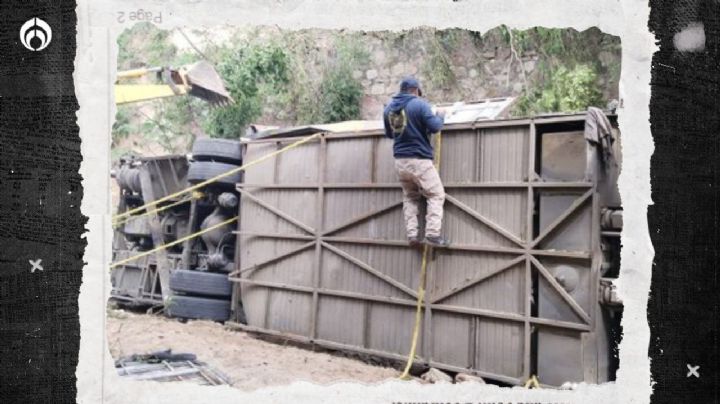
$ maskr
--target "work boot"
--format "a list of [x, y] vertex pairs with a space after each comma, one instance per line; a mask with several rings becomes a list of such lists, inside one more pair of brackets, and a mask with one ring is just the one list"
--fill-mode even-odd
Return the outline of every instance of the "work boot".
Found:
[[418, 248], [421, 244], [421, 241], [419, 237], [417, 236], [410, 236], [409, 235], [408, 240], [410, 247]]
[[431, 247], [442, 248], [448, 247], [450, 245], [450, 241], [448, 239], [444, 238], [441, 236], [426, 236], [425, 241], [424, 239], [425, 244]]

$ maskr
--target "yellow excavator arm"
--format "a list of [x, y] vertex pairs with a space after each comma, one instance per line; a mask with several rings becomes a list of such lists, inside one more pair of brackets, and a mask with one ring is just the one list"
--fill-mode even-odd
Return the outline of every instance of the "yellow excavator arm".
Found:
[[[115, 85], [115, 102], [119, 105], [170, 97], [190, 95], [203, 99], [213, 105], [227, 105], [234, 101], [226, 89], [222, 80], [218, 73], [208, 62], [202, 61], [176, 69], [159, 67], [153, 68], [144, 68], [118, 72], [118, 81]], [[143, 77], [153, 73], [161, 77], [163, 84], [128, 84], [119, 82]]]
[[115, 84], [115, 101], [117, 105], [145, 101], [162, 98], [172, 97], [187, 94], [187, 90], [184, 86], [174, 88], [169, 85], [157, 84]]

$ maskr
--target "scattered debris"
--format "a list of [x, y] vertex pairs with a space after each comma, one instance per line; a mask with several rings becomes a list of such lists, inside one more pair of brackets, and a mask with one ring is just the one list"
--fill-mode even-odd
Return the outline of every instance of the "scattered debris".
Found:
[[431, 368], [421, 376], [421, 379], [427, 382], [432, 383], [452, 383], [453, 381], [452, 377], [445, 373], [435, 368]]
[[204, 363], [197, 361], [196, 355], [187, 353], [173, 354], [171, 350], [167, 350], [144, 355], [133, 355], [117, 360], [115, 364], [119, 376], [133, 380], [149, 380], [162, 382], [177, 381], [190, 381], [200, 385], [231, 385], [227, 377], [217, 370]]
[[458, 373], [455, 377], [455, 383], [470, 382], [475, 382], [481, 384], [486, 384], [486, 383], [482, 377], [465, 373]]

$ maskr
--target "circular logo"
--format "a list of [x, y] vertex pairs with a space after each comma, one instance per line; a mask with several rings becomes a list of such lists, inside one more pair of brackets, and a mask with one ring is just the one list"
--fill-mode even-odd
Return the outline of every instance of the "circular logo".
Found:
[[52, 30], [48, 24], [43, 20], [39, 18], [32, 18], [23, 24], [20, 30], [20, 39], [22, 44], [28, 49], [32, 51], [40, 51], [46, 48], [50, 43], [52, 39]]

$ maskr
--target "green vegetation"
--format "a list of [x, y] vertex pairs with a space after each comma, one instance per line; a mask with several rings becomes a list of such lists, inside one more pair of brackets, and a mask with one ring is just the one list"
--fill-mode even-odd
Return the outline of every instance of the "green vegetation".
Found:
[[330, 123], [360, 118], [360, 104], [363, 94], [363, 89], [360, 83], [352, 78], [352, 71], [347, 68], [340, 67], [329, 70], [326, 74], [320, 85], [320, 91], [321, 97], [318, 104], [318, 121], [321, 123]]
[[[240, 138], [250, 124], [271, 111], [282, 121], [296, 124], [327, 123], [360, 118], [360, 107], [364, 89], [359, 80], [353, 77], [354, 70], [368, 65], [370, 56], [361, 43], [351, 36], [338, 35], [335, 39], [335, 54], [321, 62], [320, 74], [308, 75], [300, 62], [302, 53], [308, 51], [298, 46], [300, 42], [288, 43], [280, 38], [265, 40], [238, 38], [223, 46], [212, 46], [203, 53], [215, 66], [235, 101], [233, 105], [212, 109], [201, 101], [188, 97], [169, 98], [153, 102], [152, 113], [145, 113], [136, 105], [119, 106], [113, 131], [113, 147], [118, 147], [122, 140], [135, 133], [142, 133], [145, 139], [159, 144], [169, 152], [190, 143], [202, 132], [212, 137]], [[170, 42], [169, 31], [160, 30], [150, 24], [139, 24], [119, 35], [118, 43], [120, 48], [118, 63], [119, 70], [148, 66], [179, 66], [201, 59], [201, 55], [181, 53]]]
[[118, 106], [118, 107], [115, 121], [112, 128], [111, 150], [112, 158], [113, 160], [130, 151], [125, 148], [120, 146], [120, 142], [126, 139], [137, 130], [136, 126], [132, 124], [132, 111], [126, 106]]
[[143, 131], [149, 139], [154, 141], [159, 144], [166, 150], [177, 152], [182, 152], [187, 149], [188, 144], [192, 144], [192, 140], [181, 141], [184, 139], [194, 139], [195, 134], [191, 132], [191, 122], [193, 118], [192, 101], [186, 97], [180, 97], [169, 102], [158, 102], [158, 108], [154, 117], [145, 115], [141, 113], [146, 119], [143, 123]]
[[515, 107], [514, 115], [529, 115], [547, 112], [571, 112], [584, 110], [591, 106], [596, 106], [602, 104], [602, 95], [599, 87], [597, 74], [594, 69], [587, 65], [577, 65], [571, 71], [563, 66], [554, 71], [544, 86], [536, 88], [528, 92], [521, 97]]
[[[575, 112], [584, 110], [590, 106], [598, 106], [604, 103], [599, 78], [601, 64], [585, 38], [586, 34], [571, 30], [553, 29], [537, 27], [522, 31], [511, 29], [501, 25], [500, 32], [503, 39], [518, 56], [532, 50], [539, 53], [538, 65], [540, 74], [527, 84], [511, 114], [518, 116], [556, 112]], [[607, 68], [612, 83], [619, 79], [619, 62]], [[620, 50], [613, 44], [609, 44], [609, 50]]]
[[[389, 86], [387, 72], [396, 66], [417, 68], [427, 94], [433, 102], [475, 99], [480, 96], [492, 97], [518, 94], [518, 82], [522, 84], [520, 98], [511, 114], [517, 115], [584, 110], [588, 105], [605, 105], [606, 86], [616, 85], [620, 75], [619, 41], [596, 30], [578, 31], [537, 27], [522, 31], [503, 26], [485, 33], [454, 29], [443, 30], [421, 29], [399, 32], [352, 32], [278, 31], [271, 27], [238, 30], [231, 40], [218, 44], [212, 44], [212, 36], [185, 53], [173, 44], [171, 32], [146, 23], [136, 25], [119, 36], [118, 70], [148, 66], [178, 66], [206, 59], [217, 68], [236, 103], [227, 107], [211, 108], [203, 101], [190, 97], [177, 97], [119, 107], [113, 130], [113, 153], [131, 149], [146, 150], [153, 146], [171, 153], [184, 152], [198, 135], [237, 139], [244, 134], [248, 125], [255, 122], [282, 126], [337, 122], [361, 118], [363, 98], [370, 85]], [[378, 70], [382, 81], [365, 81], [367, 69]]]
[[271, 95], [284, 91], [289, 81], [289, 62], [288, 57], [284, 50], [277, 44], [269, 44], [264, 46], [252, 45], [241, 45], [240, 47], [224, 49], [220, 52], [220, 62], [217, 66], [218, 71], [225, 81], [228, 90], [236, 102], [228, 107], [212, 109], [204, 126], [211, 136], [226, 138], [238, 138], [242, 136], [246, 127], [262, 114], [265, 101]]
[[556, 56], [565, 54], [568, 49], [568, 43], [573, 42], [573, 32], [566, 30], [553, 28], [535, 27], [523, 31], [509, 28], [504, 25], [500, 27], [500, 34], [505, 42], [509, 45], [511, 45], [520, 55], [529, 50], [536, 50], [542, 53], [546, 56]]
[[118, 45], [119, 49], [118, 58], [118, 70], [124, 70], [142, 67], [159, 66], [165, 66], [169, 63], [174, 61], [177, 56], [177, 48], [169, 42], [170, 31], [160, 30], [150, 23], [140, 23], [135, 25], [130, 29], [126, 30], [118, 36]]
[[116, 119], [112, 129], [114, 137], [113, 138], [113, 146], [116, 146], [116, 141], [127, 138], [132, 133], [134, 128], [131, 122], [131, 111], [129, 111], [128, 107], [123, 105], [119, 105], [117, 110]]
[[[196, 135], [192, 130], [196, 116], [195, 110], [203, 111], [204, 106], [192, 106], [196, 103], [186, 96], [153, 101], [153, 107], [147, 112], [137, 105], [117, 105], [116, 121], [113, 126], [112, 135], [113, 157], [131, 150], [120, 145], [131, 135], [142, 133], [145, 140], [158, 144], [168, 152], [183, 152]], [[160, 30], [150, 23], [140, 23], [120, 34], [118, 38], [119, 51], [118, 56], [118, 70], [124, 70], [145, 67], [168, 66], [179, 66], [197, 59], [193, 55], [182, 53], [170, 42], [170, 31]]]
[[423, 75], [428, 78], [426, 87], [430, 91], [450, 88], [452, 86], [456, 85], [456, 77], [451, 67], [452, 63], [449, 57], [459, 41], [459, 30], [449, 30], [445, 31], [437, 31], [431, 32], [426, 39], [429, 44], [427, 59], [422, 68]]
[[291, 121], [297, 125], [316, 123], [329, 123], [359, 118], [363, 89], [359, 80], [353, 77], [353, 70], [368, 64], [370, 54], [356, 41], [342, 36], [335, 39], [335, 53], [321, 63], [319, 79], [310, 78], [294, 53], [292, 44], [282, 43], [273, 40], [262, 44], [247, 44], [221, 50], [218, 56], [219, 62], [218, 69], [236, 103], [232, 106], [211, 111], [204, 129], [212, 136], [234, 138], [241, 136], [248, 125], [262, 116], [266, 109], [272, 111], [286, 122]]
[[[336, 41], [336, 57], [326, 65], [324, 74], [319, 85], [319, 99], [317, 105], [317, 110], [311, 113], [312, 120], [304, 123], [330, 123], [360, 118], [360, 107], [363, 94], [363, 88], [360, 82], [353, 77], [353, 69], [362, 68], [369, 63], [369, 53], [356, 41], [342, 38]], [[306, 109], [313, 110], [312, 105], [308, 105]]]

